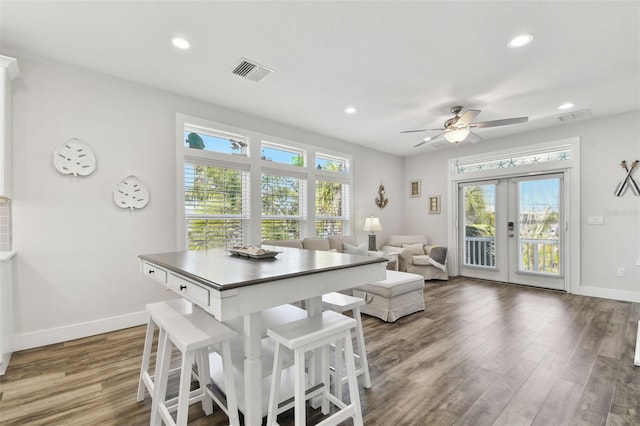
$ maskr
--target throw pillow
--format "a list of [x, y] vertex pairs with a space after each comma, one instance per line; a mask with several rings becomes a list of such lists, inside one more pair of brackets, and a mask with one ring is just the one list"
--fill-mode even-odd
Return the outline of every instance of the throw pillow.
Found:
[[368, 247], [366, 242], [358, 246], [354, 246], [347, 243], [343, 243], [343, 245], [344, 253], [349, 254], [366, 256], [368, 253]]
[[416, 243], [414, 244], [402, 244], [402, 248], [404, 249], [408, 249], [411, 253], [413, 255], [423, 255], [425, 254], [424, 249], [422, 243]]
[[447, 247], [442, 247], [436, 246], [431, 249], [430, 256], [430, 263], [434, 266], [444, 271], [446, 270]]
[[415, 255], [413, 256], [412, 257], [411, 262], [413, 265], [420, 266], [432, 266], [431, 259], [428, 255]]

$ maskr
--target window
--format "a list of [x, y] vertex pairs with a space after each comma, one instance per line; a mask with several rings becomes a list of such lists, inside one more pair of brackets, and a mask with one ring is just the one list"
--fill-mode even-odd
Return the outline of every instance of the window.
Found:
[[263, 240], [301, 239], [302, 235], [302, 224], [305, 218], [304, 209], [306, 202], [306, 180], [300, 177], [288, 176], [280, 174], [276, 171], [269, 171], [261, 175], [262, 222], [261, 236]]
[[263, 160], [291, 165], [299, 167], [304, 167], [305, 163], [304, 161], [305, 157], [304, 151], [288, 146], [262, 141], [261, 158]]
[[351, 159], [349, 155], [322, 149], [319, 153], [317, 147], [267, 134], [178, 114], [176, 118], [177, 182], [178, 215], [177, 239], [179, 250], [192, 250], [253, 245], [259, 245], [264, 240], [302, 239], [307, 237], [337, 235], [352, 235], [350, 193], [352, 186]]
[[195, 126], [185, 126], [184, 135], [184, 146], [193, 150], [200, 150], [235, 155], [247, 156], [248, 138], [242, 136], [216, 130], [200, 128]]
[[346, 225], [347, 219], [349, 185], [343, 183], [326, 180], [316, 180], [315, 204], [316, 208], [316, 237], [341, 236], [349, 229]]
[[332, 155], [317, 153], [315, 162], [317, 170], [325, 170], [333, 172], [344, 173], [348, 173], [348, 161], [344, 158], [337, 157]]
[[185, 163], [184, 168], [185, 186], [184, 190], [185, 200], [185, 211], [187, 242], [187, 249], [192, 250], [222, 247], [248, 245], [248, 188], [249, 176], [247, 172], [239, 169], [192, 163]]

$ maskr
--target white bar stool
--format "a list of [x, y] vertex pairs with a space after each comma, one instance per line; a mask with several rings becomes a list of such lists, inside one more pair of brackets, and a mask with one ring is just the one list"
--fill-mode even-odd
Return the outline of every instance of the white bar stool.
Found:
[[[364, 299], [351, 296], [336, 292], [332, 292], [322, 296], [323, 310], [330, 310], [339, 313], [343, 313], [347, 311], [352, 311], [353, 318], [357, 321], [357, 325], [354, 331], [358, 348], [355, 358], [359, 360], [359, 366], [356, 370], [356, 375], [364, 375], [364, 387], [368, 389], [371, 385], [368, 363], [364, 338], [360, 306], [367, 304]], [[337, 355], [342, 352], [342, 346], [339, 341], [335, 346], [335, 365], [333, 371], [335, 389], [334, 392], [339, 399], [342, 399], [342, 388], [347, 379], [342, 373], [342, 357]]]
[[[191, 313], [163, 318], [158, 324], [165, 336], [158, 349], [159, 363], [155, 381], [151, 418], [151, 425], [159, 425], [163, 422], [168, 425], [187, 425], [189, 405], [203, 400], [203, 407], [212, 405], [211, 394], [207, 392], [207, 386], [210, 382], [209, 353], [211, 349], [221, 353], [226, 394], [226, 401], [216, 398], [216, 402], [228, 416], [231, 425], [239, 426], [239, 420], [229, 340], [236, 336], [235, 332], [195, 305]], [[177, 399], [166, 400], [166, 394], [171, 356], [173, 347], [177, 348], [182, 354], [179, 391]], [[193, 362], [197, 360], [199, 388], [190, 392]], [[177, 410], [177, 416], [175, 422], [170, 413]], [[212, 410], [205, 408], [205, 414], [210, 414]]]
[[[142, 402], [145, 397], [145, 389], [152, 398], [154, 394], [154, 384], [155, 378], [149, 372], [149, 367], [155, 329], [159, 328], [159, 333], [157, 347], [160, 347], [164, 334], [159, 326], [160, 322], [164, 319], [173, 316], [185, 315], [192, 312], [193, 304], [183, 298], [145, 305], [146, 310], [149, 315], [143, 352], [137, 395], [137, 402]], [[158, 370], [158, 365], [159, 357], [156, 357], [156, 373]]]
[[[322, 396], [322, 414], [329, 414], [329, 402], [341, 409], [322, 421], [321, 425], [336, 425], [348, 418], [352, 418], [355, 426], [363, 425], [351, 335], [351, 330], [356, 327], [356, 320], [332, 311], [325, 311], [320, 314], [269, 329], [266, 334], [276, 341], [267, 426], [277, 425], [277, 418], [283, 357], [282, 346], [294, 351], [295, 386], [294, 399], [295, 426], [304, 426], [306, 422], [306, 400], [318, 395]], [[345, 360], [351, 403], [347, 405], [330, 392], [329, 369], [329, 348], [330, 344], [341, 340], [344, 345]], [[321, 383], [307, 390], [305, 375], [305, 353], [319, 348], [322, 359]], [[312, 378], [312, 383], [316, 381]]]

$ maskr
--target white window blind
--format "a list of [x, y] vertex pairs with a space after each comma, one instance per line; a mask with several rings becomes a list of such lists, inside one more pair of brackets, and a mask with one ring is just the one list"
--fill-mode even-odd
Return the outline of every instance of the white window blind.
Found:
[[261, 232], [262, 240], [272, 240], [297, 239], [301, 238], [302, 223], [305, 219], [306, 191], [306, 179], [298, 176], [288, 176], [270, 171], [266, 173], [262, 173], [261, 178], [262, 220]]
[[186, 232], [187, 236], [187, 248], [190, 250], [247, 245], [249, 238], [248, 232], [249, 210], [249, 173], [241, 168], [225, 167], [194, 162], [188, 162], [184, 167]]
[[317, 237], [338, 236], [342, 236], [349, 229], [347, 225], [348, 215], [348, 204], [349, 185], [345, 183], [328, 180], [316, 180], [315, 204], [316, 210], [316, 221], [315, 225]]

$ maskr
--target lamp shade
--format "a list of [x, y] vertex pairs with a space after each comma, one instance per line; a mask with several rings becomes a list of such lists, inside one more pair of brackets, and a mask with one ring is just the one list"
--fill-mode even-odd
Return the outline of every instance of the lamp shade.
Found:
[[446, 140], [452, 143], [456, 143], [461, 142], [469, 135], [470, 131], [468, 128], [460, 128], [462, 129], [458, 129], [450, 131], [444, 132], [444, 136]]
[[381, 224], [380, 223], [379, 218], [375, 217], [370, 217], [365, 219], [365, 221], [363, 229], [365, 231], [369, 231], [373, 233], [373, 232], [382, 230]]

